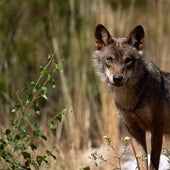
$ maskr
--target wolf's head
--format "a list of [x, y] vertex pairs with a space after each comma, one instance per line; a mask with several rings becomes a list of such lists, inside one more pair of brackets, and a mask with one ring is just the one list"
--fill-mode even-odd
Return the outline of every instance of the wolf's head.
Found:
[[131, 80], [129, 79], [134, 79], [135, 72], [137, 71], [141, 64], [140, 60], [142, 53], [143, 44], [144, 36], [144, 31], [142, 27], [143, 26], [136, 26], [130, 33], [126, 38], [112, 38], [110, 34], [106, 28], [102, 25], [100, 24], [96, 26], [95, 35], [96, 45], [95, 58], [95, 62], [97, 70], [97, 71], [102, 79], [108, 82], [112, 85], [118, 87], [122, 86], [128, 82]]

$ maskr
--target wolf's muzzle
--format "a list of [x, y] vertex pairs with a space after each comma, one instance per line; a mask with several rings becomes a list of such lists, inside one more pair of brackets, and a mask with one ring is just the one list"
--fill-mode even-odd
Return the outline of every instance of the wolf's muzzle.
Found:
[[118, 73], [114, 75], [113, 78], [113, 85], [119, 87], [117, 86], [121, 86], [123, 83], [123, 76], [120, 74]]

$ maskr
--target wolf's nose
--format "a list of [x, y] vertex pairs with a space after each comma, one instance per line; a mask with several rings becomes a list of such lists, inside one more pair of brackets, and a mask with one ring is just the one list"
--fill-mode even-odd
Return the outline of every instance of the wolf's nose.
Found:
[[121, 74], [117, 74], [113, 76], [113, 81], [116, 83], [121, 83], [123, 79], [123, 76]]

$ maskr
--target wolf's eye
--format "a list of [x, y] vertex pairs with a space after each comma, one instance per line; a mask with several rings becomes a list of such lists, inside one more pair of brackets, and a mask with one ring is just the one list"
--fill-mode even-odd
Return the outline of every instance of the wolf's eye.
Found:
[[111, 66], [113, 62], [113, 58], [110, 56], [109, 55], [106, 59], [106, 65], [108, 68], [111, 67]]
[[107, 62], [112, 62], [113, 60], [114, 59], [110, 56], [109, 56], [106, 58]]
[[124, 62], [125, 62], [126, 65], [128, 65], [132, 64], [133, 60], [134, 62], [133, 58], [131, 58], [127, 57]]

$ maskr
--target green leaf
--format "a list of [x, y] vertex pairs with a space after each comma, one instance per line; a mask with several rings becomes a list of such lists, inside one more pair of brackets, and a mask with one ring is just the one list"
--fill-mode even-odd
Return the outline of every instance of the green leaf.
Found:
[[41, 89], [42, 93], [47, 93], [47, 87], [42, 87]]
[[21, 163], [17, 161], [14, 161], [10, 164], [12, 164], [12, 169], [22, 170], [26, 170], [26, 169]]
[[47, 164], [49, 162], [46, 160], [46, 156], [36, 156], [36, 160], [39, 166], [41, 166], [41, 165], [43, 161]]
[[85, 168], [81, 168], [81, 170], [90, 170], [90, 167], [83, 167]]
[[17, 127], [18, 123], [18, 120], [14, 119], [11, 121], [12, 126]]
[[30, 85], [34, 87], [35, 86], [35, 82], [33, 80], [30, 84], [32, 84]]
[[56, 157], [51, 151], [47, 150], [46, 151], [47, 155], [52, 157], [52, 158], [56, 160]]
[[6, 141], [4, 139], [0, 139], [0, 152], [2, 152], [5, 148], [7, 145]]
[[10, 133], [11, 135], [11, 130], [10, 129], [6, 129], [5, 134], [7, 137]]
[[47, 137], [44, 135], [43, 134], [41, 130], [40, 129], [36, 129], [38, 130], [33, 131], [33, 135], [39, 137], [40, 137], [45, 140], [47, 140]]
[[20, 128], [20, 129], [23, 133], [27, 133], [27, 129], [25, 125], [21, 125]]
[[31, 159], [27, 159], [25, 162], [25, 166], [27, 167], [26, 170], [31, 170], [30, 165], [32, 163]]
[[63, 68], [59, 63], [55, 62], [55, 68], [61, 72], [63, 72]]
[[18, 134], [16, 134], [14, 139], [16, 140], [14, 141], [17, 141], [21, 139], [21, 136]]
[[56, 119], [61, 122], [62, 116], [66, 114], [67, 113], [67, 109], [65, 107], [61, 112], [60, 110], [60, 114], [59, 112], [55, 117], [55, 119]]
[[37, 150], [37, 146], [35, 144], [31, 143], [30, 146], [33, 151], [36, 150]]
[[0, 152], [0, 156], [7, 162], [10, 162], [12, 157], [12, 156], [11, 152], [10, 152], [6, 150], [2, 150], [4, 151]]
[[25, 87], [23, 87], [21, 91], [24, 92], [28, 90], [30, 88], [27, 86]]
[[54, 79], [51, 74], [48, 74], [47, 81], [48, 79], [48, 83], [53, 87], [51, 88], [54, 88], [56, 87], [56, 83]]
[[11, 110], [11, 112], [15, 113], [16, 112], [21, 108], [21, 105], [20, 104], [16, 104], [16, 106], [15, 104]]
[[34, 131], [33, 130], [33, 135], [39, 137], [43, 136], [42, 135], [42, 132], [38, 129]]
[[48, 100], [48, 98], [46, 94], [41, 94], [41, 97], [45, 99], [46, 100]]
[[48, 99], [47, 94], [47, 88], [46, 87], [42, 87], [41, 90], [41, 96], [45, 99], [47, 100]]
[[26, 101], [27, 106], [33, 99], [33, 94], [28, 94]]
[[22, 154], [25, 160], [26, 159], [31, 159], [31, 157], [30, 153], [26, 152], [22, 152]]
[[38, 103], [36, 102], [34, 102], [33, 105], [34, 112], [38, 115], [40, 114], [40, 108]]
[[56, 149], [56, 151], [55, 149], [56, 153], [60, 154], [60, 149]]
[[41, 135], [41, 138], [46, 141], [47, 139], [48, 138], [44, 135]]
[[50, 59], [51, 59], [52, 55], [50, 54], [49, 53], [47, 58]]
[[52, 121], [51, 120], [48, 124], [49, 129], [50, 129], [55, 137], [56, 134], [56, 124]]
[[39, 121], [35, 121], [34, 123], [34, 127], [38, 129], [38, 127], [39, 129], [41, 125]]
[[29, 136], [27, 134], [24, 138], [24, 143], [28, 143], [30, 140]]
[[14, 152], [18, 151], [19, 150], [25, 150], [26, 148], [24, 144], [20, 143], [18, 145], [17, 143], [14, 147]]
[[32, 81], [31, 86], [33, 86], [32, 92], [35, 94], [37, 92], [38, 88], [38, 83], [37, 85], [34, 81], [33, 83]]
[[53, 54], [48, 54], [48, 59], [50, 59], [54, 57], [55, 55], [55, 53], [51, 53]]
[[8, 128], [5, 132], [5, 134], [9, 143], [13, 142], [13, 138], [11, 134], [11, 130], [9, 129]]
[[49, 71], [46, 67], [40, 66], [40, 73], [44, 75], [48, 73]]

